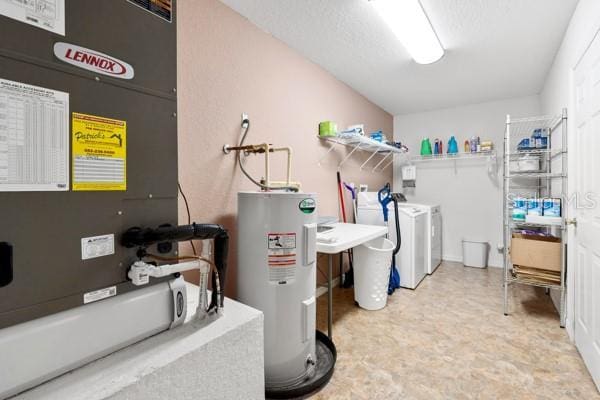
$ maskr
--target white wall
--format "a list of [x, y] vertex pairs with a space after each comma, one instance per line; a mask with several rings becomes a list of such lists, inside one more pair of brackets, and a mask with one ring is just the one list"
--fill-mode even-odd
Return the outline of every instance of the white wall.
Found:
[[[573, 109], [575, 104], [572, 72], [597, 33], [600, 28], [600, 0], [580, 0], [569, 25], [559, 51], [549, 72], [540, 97], [543, 113], [548, 114], [558, 114], [562, 108], [566, 107], [570, 112], [568, 123], [570, 155], [569, 160], [570, 194], [574, 191], [575, 176], [572, 174], [575, 170], [573, 162], [576, 158], [576, 150], [573, 146], [573, 134], [575, 130]], [[568, 285], [567, 296], [567, 314], [566, 327], [571, 337], [573, 337], [573, 318], [574, 292], [572, 284], [574, 282], [573, 275], [573, 268], [568, 270], [567, 281]], [[575, 252], [569, 252], [568, 264], [573, 265], [572, 260]], [[569, 243], [574, 243], [573, 230], [570, 228]], [[552, 297], [556, 306], [558, 303], [558, 293], [553, 293]], [[574, 210], [570, 209], [571, 216]]]
[[545, 113], [558, 113], [564, 106], [574, 110], [572, 72], [577, 63], [582, 56], [600, 27], [600, 0], [580, 0], [573, 15], [560, 48], [556, 56], [553, 64], [548, 74], [540, 97], [542, 108]]
[[[517, 117], [538, 115], [541, 110], [539, 96], [533, 96], [412, 114], [394, 116], [394, 138], [406, 144], [413, 154], [419, 154], [421, 139], [425, 137], [443, 139], [445, 152], [450, 135], [455, 136], [459, 144], [459, 151], [463, 151], [464, 141], [473, 136], [492, 140], [499, 154], [493, 173], [488, 173], [487, 159], [475, 159], [452, 161], [430, 161], [417, 164], [417, 180], [415, 189], [402, 189], [409, 201], [441, 204], [443, 219], [443, 258], [452, 261], [462, 261], [462, 237], [488, 241], [491, 245], [489, 266], [502, 266], [502, 254], [496, 248], [502, 241], [502, 157], [504, 126], [507, 113]], [[400, 171], [395, 169], [394, 174], [395, 190], [401, 190]]]

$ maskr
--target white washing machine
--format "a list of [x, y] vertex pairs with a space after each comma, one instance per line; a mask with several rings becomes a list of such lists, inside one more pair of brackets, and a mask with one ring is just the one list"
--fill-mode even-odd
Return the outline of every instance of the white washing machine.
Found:
[[[399, 252], [396, 256], [396, 263], [400, 276], [400, 286], [414, 290], [426, 275], [427, 261], [425, 242], [426, 238], [427, 211], [420, 207], [406, 207], [403, 203], [399, 203], [399, 219], [401, 235], [401, 247]], [[378, 192], [362, 192], [358, 194], [357, 223], [372, 225], [385, 225], [382, 208], [378, 200]], [[388, 205], [389, 219], [389, 239], [395, 244], [397, 239], [396, 235], [394, 206], [391, 201]]]
[[426, 258], [426, 270], [428, 274], [432, 274], [442, 262], [442, 218], [440, 205], [433, 205], [413, 203], [399, 203], [400, 206], [405, 207], [417, 207], [426, 211], [427, 215], [425, 249], [427, 257]]

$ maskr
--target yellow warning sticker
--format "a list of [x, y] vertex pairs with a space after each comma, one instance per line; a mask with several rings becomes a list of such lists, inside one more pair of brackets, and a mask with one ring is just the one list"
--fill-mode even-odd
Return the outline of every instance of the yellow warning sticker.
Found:
[[72, 113], [72, 190], [77, 191], [126, 191], [126, 121], [123, 121], [91, 115]]

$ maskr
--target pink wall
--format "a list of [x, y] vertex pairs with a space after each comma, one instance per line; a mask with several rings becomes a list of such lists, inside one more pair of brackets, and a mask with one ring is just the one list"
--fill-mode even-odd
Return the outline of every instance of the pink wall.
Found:
[[[346, 148], [335, 149], [321, 166], [317, 163], [328, 147], [317, 138], [319, 121], [334, 120], [341, 127], [364, 122], [367, 132], [381, 129], [391, 138], [393, 134], [393, 120], [392, 116], [283, 43], [269, 35], [217, 0], [179, 0], [178, 5], [178, 59], [179, 179], [189, 199], [193, 221], [221, 223], [229, 229], [232, 237], [230, 270], [226, 293], [235, 297], [236, 275], [236, 212], [238, 191], [255, 189], [236, 167], [234, 154], [224, 155], [221, 150], [224, 143], [237, 144], [240, 134], [241, 112], [248, 113], [253, 124], [246, 143], [268, 142], [278, 146], [292, 146], [294, 150], [293, 178], [301, 182], [304, 192], [318, 192], [320, 215], [338, 215], [338, 200], [335, 174], [337, 161], [346, 154]], [[392, 179], [391, 167], [383, 173], [360, 172], [359, 167], [365, 157], [360, 155], [344, 165], [341, 172], [345, 181], [369, 184], [373, 189]], [[283, 179], [284, 159], [276, 156], [273, 161], [272, 179]], [[263, 159], [250, 159], [247, 165], [259, 179]], [[182, 224], [187, 219], [184, 206], [180, 200], [179, 214]]]

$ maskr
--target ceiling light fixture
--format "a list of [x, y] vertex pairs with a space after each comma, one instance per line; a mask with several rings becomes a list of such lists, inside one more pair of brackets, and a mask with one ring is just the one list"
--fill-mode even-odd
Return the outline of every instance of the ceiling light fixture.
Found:
[[420, 64], [430, 64], [439, 60], [444, 54], [444, 50], [421, 4], [419, 0], [371, 0], [370, 2], [385, 21], [415, 61]]

